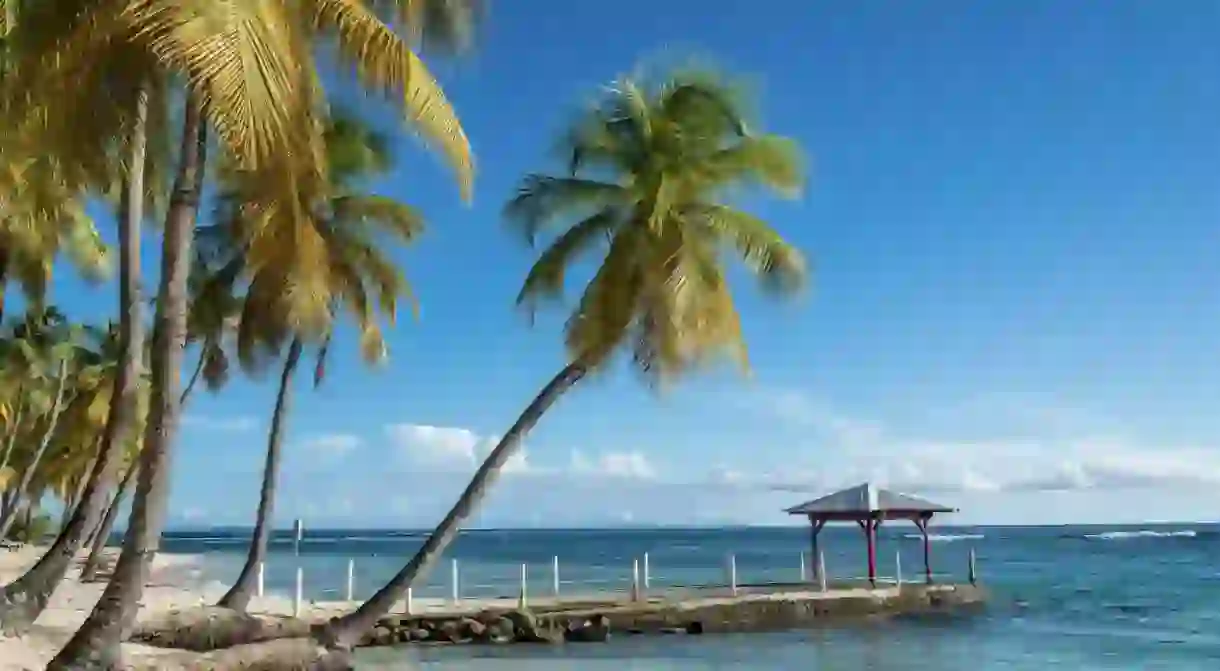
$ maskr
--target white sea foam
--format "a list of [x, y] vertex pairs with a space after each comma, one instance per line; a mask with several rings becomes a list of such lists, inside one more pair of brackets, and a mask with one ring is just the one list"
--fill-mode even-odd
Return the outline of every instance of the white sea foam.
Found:
[[[931, 542], [951, 542], [967, 540], [980, 540], [986, 537], [982, 534], [929, 534], [927, 539]], [[903, 538], [910, 539], [915, 539], [922, 540], [922, 535], [918, 534], [906, 534]]]
[[1114, 531], [1092, 534], [1085, 534], [1085, 538], [1093, 540], [1124, 540], [1142, 538], [1194, 538], [1198, 534], [1193, 530], [1130, 530], [1128, 531]]

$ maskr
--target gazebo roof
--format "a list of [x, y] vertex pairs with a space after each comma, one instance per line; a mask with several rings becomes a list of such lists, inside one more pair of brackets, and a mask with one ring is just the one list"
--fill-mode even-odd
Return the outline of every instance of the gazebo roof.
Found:
[[954, 508], [934, 503], [925, 499], [880, 488], [870, 483], [864, 483], [801, 504], [787, 509], [787, 514], [842, 519], [855, 519], [880, 513], [904, 517], [956, 512]]

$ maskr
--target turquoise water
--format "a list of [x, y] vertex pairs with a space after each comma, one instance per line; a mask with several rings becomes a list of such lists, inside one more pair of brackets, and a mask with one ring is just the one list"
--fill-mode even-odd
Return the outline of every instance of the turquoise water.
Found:
[[[980, 578], [996, 595], [986, 613], [969, 617], [878, 621], [845, 627], [751, 635], [617, 639], [610, 645], [567, 646], [557, 649], [528, 647], [371, 650], [360, 654], [362, 668], [486, 669], [546, 671], [652, 669], [705, 670], [718, 669], [973, 670], [986, 669], [1173, 670], [1216, 669], [1220, 663], [1220, 526], [1186, 524], [1142, 527], [938, 528], [933, 545], [933, 569], [945, 579], [964, 579], [969, 549], [975, 549]], [[739, 583], [795, 580], [800, 574], [801, 554], [807, 547], [807, 530], [796, 528], [682, 530], [484, 531], [463, 534], [450, 554], [458, 560], [460, 592], [465, 596], [516, 595], [523, 563], [527, 564], [529, 592], [542, 595], [552, 591], [552, 557], [560, 557], [561, 592], [628, 588], [632, 561], [648, 552], [652, 585], [724, 584], [728, 555], [735, 556]], [[422, 540], [416, 532], [319, 532], [307, 534], [298, 559], [288, 538], [277, 539], [267, 571], [268, 590], [289, 593], [298, 562], [305, 572], [308, 597], [321, 600], [342, 598], [348, 559], [357, 560], [356, 596], [363, 596], [392, 573]], [[229, 580], [240, 565], [245, 537], [242, 532], [212, 531], [167, 536], [166, 551], [203, 554], [202, 571], [208, 579]], [[901, 570], [909, 581], [922, 571], [921, 543], [911, 530], [897, 524], [880, 531], [879, 573], [888, 578]], [[857, 530], [828, 528], [821, 539], [829, 575], [835, 578], [859, 577], [864, 571], [864, 546]], [[416, 596], [446, 596], [452, 591], [448, 559], [416, 591]]]

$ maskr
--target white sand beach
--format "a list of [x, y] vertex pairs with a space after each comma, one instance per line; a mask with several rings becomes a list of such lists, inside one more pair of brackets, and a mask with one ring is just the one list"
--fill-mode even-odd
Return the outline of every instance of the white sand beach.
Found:
[[[30, 632], [20, 637], [0, 636], [0, 671], [41, 670], [67, 641], [90, 613], [105, 587], [105, 582], [83, 583], [78, 580], [82, 555], [55, 592], [47, 609], [43, 612]], [[160, 554], [155, 560], [149, 583], [144, 589], [139, 619], [146, 620], [170, 611], [185, 610], [216, 603], [228, 587], [216, 582], [200, 583], [198, 571], [201, 557], [194, 555]], [[195, 657], [192, 653], [126, 642], [123, 647], [124, 660], [129, 666], [139, 669], [158, 669], [185, 668]], [[0, 551], [0, 585], [9, 584], [36, 562], [46, 548], [42, 546], [27, 546], [18, 550]], [[253, 599], [248, 607], [251, 613], [289, 615], [294, 611], [291, 597], [273, 594]], [[342, 602], [307, 602], [302, 604], [302, 617], [309, 619], [330, 617], [348, 612], [357, 604]], [[452, 609], [452, 604], [443, 599], [415, 599], [415, 612]], [[464, 605], [473, 609], [494, 605], [512, 606], [512, 600], [467, 600]], [[111, 550], [108, 559], [113, 562], [118, 550]]]
[[[77, 580], [79, 569], [77, 565], [56, 591], [50, 604], [27, 635], [19, 637], [0, 636], [0, 671], [41, 670], [86, 618], [104, 589], [105, 583], [82, 583]], [[159, 555], [154, 564], [150, 584], [145, 588], [139, 617], [144, 618], [162, 612], [213, 603], [224, 593], [224, 586], [217, 584], [197, 586], [190, 579], [190, 565], [195, 558], [188, 555]], [[17, 578], [38, 559], [45, 547], [28, 546], [18, 550], [0, 552], [0, 586]], [[127, 661], [144, 666], [161, 667], [154, 658], [171, 657], [180, 653], [142, 645], [124, 644], [124, 654]], [[255, 601], [250, 610], [258, 612], [291, 613], [291, 603], [286, 599], [269, 596]]]

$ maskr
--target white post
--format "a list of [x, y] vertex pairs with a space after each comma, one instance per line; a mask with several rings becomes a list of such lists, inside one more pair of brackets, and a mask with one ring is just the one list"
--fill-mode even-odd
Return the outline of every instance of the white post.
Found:
[[827, 579], [825, 566], [824, 553], [819, 549], [817, 560], [818, 562], [818, 574], [820, 591], [825, 592], [827, 591]]
[[554, 555], [552, 565], [552, 580], [553, 594], [558, 596], [560, 592], [560, 584], [559, 561], [559, 557]]
[[518, 607], [521, 611], [528, 607], [527, 587], [527, 564], [523, 563], [521, 567], [520, 589]]
[[302, 543], [304, 530], [303, 519], [298, 518], [294, 520], [294, 540], [293, 542], [294, 556], [300, 557], [300, 547]]
[[968, 575], [969, 583], [972, 585], [976, 584], [977, 580], [976, 567], [976, 557], [974, 548], [972, 546], [969, 551], [968, 564]]
[[259, 562], [257, 573], [257, 596], [261, 598], [261, 597], [265, 596], [265, 562]]
[[801, 551], [799, 561], [799, 570], [800, 582], [803, 583], [807, 582], [808, 577], [807, 575], [806, 556], [804, 552]]
[[413, 615], [413, 588], [408, 587], [406, 592], [405, 611], [406, 615]]
[[300, 617], [303, 598], [303, 569], [299, 565], [296, 571], [295, 588], [293, 602], [293, 617]]
[[640, 598], [640, 564], [638, 559], [634, 559], [632, 567], [631, 600], [637, 602]]
[[736, 596], [738, 592], [737, 573], [737, 568], [735, 554], [729, 554], [729, 577], [731, 593], [732, 595]]
[[451, 561], [451, 595], [453, 603], [458, 603], [460, 599], [459, 570], [459, 566], [457, 558]]
[[643, 576], [642, 585], [644, 590], [650, 589], [650, 568], [649, 555], [646, 551], [643, 555]]
[[901, 552], [897, 552], [895, 557], [896, 577], [896, 586], [901, 587], [902, 583]]
[[347, 566], [346, 587], [346, 601], [350, 602], [354, 600], [354, 582], [355, 578], [354, 565], [354, 559], [349, 559]]

